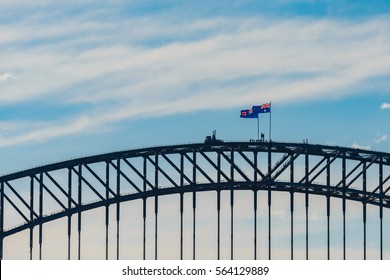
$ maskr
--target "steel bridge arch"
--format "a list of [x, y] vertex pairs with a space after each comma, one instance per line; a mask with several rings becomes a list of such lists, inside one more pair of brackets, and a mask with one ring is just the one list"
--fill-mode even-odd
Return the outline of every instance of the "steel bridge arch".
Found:
[[[256, 238], [257, 191], [264, 191], [268, 192], [269, 244], [269, 259], [271, 259], [271, 212], [272, 192], [290, 192], [291, 230], [291, 256], [293, 260], [293, 229], [294, 193], [305, 193], [306, 225], [306, 259], [308, 259], [308, 212], [310, 195], [321, 195], [327, 198], [327, 218], [328, 260], [330, 256], [329, 239], [330, 197], [342, 199], [343, 225], [343, 254], [344, 260], [346, 255], [345, 240], [345, 222], [346, 200], [361, 202], [363, 207], [364, 239], [364, 258], [366, 258], [366, 205], [370, 204], [378, 207], [380, 220], [380, 258], [383, 259], [383, 208], [390, 208], [390, 154], [358, 149], [301, 143], [257, 142], [216, 142], [210, 143], [164, 146], [116, 152], [64, 161], [10, 174], [0, 177], [1, 190], [0, 199], [1, 260], [3, 256], [3, 242], [5, 238], [24, 230], [30, 230], [30, 259], [32, 259], [33, 237], [33, 229], [39, 226], [39, 259], [42, 253], [42, 224], [68, 216], [68, 259], [70, 259], [70, 231], [72, 216], [78, 215], [78, 258], [80, 259], [81, 214], [86, 211], [102, 207], [106, 208], [106, 259], [108, 259], [108, 218], [110, 205], [117, 204], [117, 259], [119, 259], [119, 239], [120, 203], [140, 199], [143, 203], [144, 236], [143, 257], [145, 258], [145, 241], [146, 199], [155, 197], [156, 233], [157, 231], [158, 197], [173, 194], [180, 194], [181, 235], [180, 258], [183, 258], [183, 193], [193, 193], [193, 256], [195, 260], [195, 223], [196, 193], [204, 191], [217, 191], [218, 231], [218, 260], [220, 256], [220, 192], [224, 190], [230, 191], [231, 221], [231, 256], [233, 260], [233, 218], [234, 190], [251, 190], [254, 194], [254, 259], [257, 259]], [[24, 221], [22, 224], [5, 229], [5, 202], [16, 211]], [[43, 193], [52, 197], [61, 209], [53, 213], [44, 213], [44, 202]], [[22, 179], [29, 180], [29, 197], [23, 197], [14, 186], [14, 182]], [[83, 201], [82, 195], [84, 187], [90, 189], [100, 200], [91, 202]], [[374, 169], [378, 172], [378, 184], [370, 187], [367, 177], [367, 172]], [[52, 173], [61, 170], [67, 172], [67, 181], [58, 181]], [[133, 192], [125, 194], [120, 187], [124, 181], [132, 188]], [[105, 168], [105, 175], [94, 170], [93, 164], [103, 164]], [[335, 168], [339, 171], [341, 178], [334, 183], [331, 178]], [[130, 161], [135, 159], [141, 161], [143, 165], [137, 166]], [[83, 175], [87, 172], [94, 180], [94, 184]], [[157, 260], [157, 233], [155, 239], [155, 257]], [[76, 176], [78, 190], [75, 195], [75, 180]], [[323, 182], [315, 181], [321, 176], [325, 178]], [[161, 178], [170, 185], [163, 185]], [[53, 188], [46, 186], [49, 181]], [[113, 183], [113, 171], [116, 178]], [[296, 173], [300, 167], [301, 174]], [[133, 177], [139, 178], [137, 183]], [[172, 170], [176, 177], [171, 176]], [[53, 189], [57, 189], [57, 195]], [[200, 177], [207, 182], [201, 181]]]

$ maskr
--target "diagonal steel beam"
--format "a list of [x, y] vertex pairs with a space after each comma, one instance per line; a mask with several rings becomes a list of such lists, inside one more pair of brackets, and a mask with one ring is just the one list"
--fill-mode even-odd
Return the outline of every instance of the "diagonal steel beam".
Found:
[[[381, 186], [380, 185], [371, 192], [373, 193], [377, 192], [380, 188]], [[384, 184], [390, 179], [390, 175], [383, 181], [383, 185]], [[390, 189], [388, 189], [383, 193], [385, 193]]]
[[227, 160], [225, 161], [228, 161], [231, 165], [231, 167], [235, 169], [247, 182], [251, 181], [253, 181], [249, 179], [246, 175], [234, 162], [235, 161], [233, 161], [222, 152], [219, 153]]
[[[64, 195], [68, 197], [68, 194], [61, 186], [48, 172], [44, 172], [44, 173], [54, 184]], [[74, 199], [70, 197], [71, 202], [76, 206], [77, 206], [77, 203], [73, 200]]]
[[[179, 187], [179, 185], [171, 178], [167, 174], [163, 169], [161, 169], [159, 165], [155, 162], [148, 156], [147, 157], [147, 158], [155, 167], [159, 171], [176, 187]], [[156, 184], [156, 188], [158, 187]]]
[[[315, 179], [323, 173], [321, 172], [324, 172], [329, 167], [330, 167], [331, 164], [337, 159], [339, 154], [341, 153], [339, 152], [337, 152], [331, 159], [327, 156], [324, 158], [329, 159], [324, 167], [320, 169], [320, 171], [314, 176], [312, 178], [309, 182], [310, 183], [314, 182]], [[310, 175], [314, 170], [313, 170], [308, 174]]]
[[[199, 165], [185, 153], [182, 155], [189, 160], [191, 164], [192, 162], [194, 169], [195, 172], [195, 169], [199, 170], [205, 177], [210, 183], [215, 183], [208, 175], [207, 173], [198, 166]], [[196, 181], [192, 182], [195, 184], [196, 184]]]
[[37, 182], [41, 184], [41, 185], [50, 195], [53, 199], [55, 199], [58, 204], [65, 210], [67, 210], [67, 208], [53, 193], [43, 182], [43, 180], [42, 180], [35, 175], [33, 177], [35, 178]]
[[4, 194], [4, 197], [11, 205], [22, 217], [28, 224], [30, 221], [20, 210], [7, 195], [4, 192], [3, 196]]
[[200, 154], [215, 168], [217, 172], [224, 177], [226, 181], [229, 181], [230, 179], [221, 169], [221, 168], [216, 165], [203, 151], [200, 151]]
[[254, 170], [258, 174], [263, 178], [261, 179], [266, 179], [266, 177], [257, 167], [242, 151], [239, 150], [237, 151], [241, 156]]
[[[124, 178], [125, 178], [126, 181], [132, 185], [132, 187], [134, 187], [139, 193], [143, 193], [142, 192], [132, 180], [131, 182], [131, 178], [130, 180], [127, 175], [120, 170], [120, 168], [119, 168], [112, 162], [109, 163], [117, 170], [117, 172]], [[117, 196], [121, 195], [119, 194], [119, 192]]]
[[[349, 183], [350, 184], [346, 185], [347, 188], [363, 174], [374, 162], [375, 162], [376, 158], [375, 156], [372, 161], [366, 166], [364, 166], [363, 170], [358, 173]], [[361, 161], [348, 175], [345, 179], [349, 177], [355, 170], [363, 164], [363, 161]], [[337, 187], [338, 187], [338, 185], [334, 186]]]
[[267, 174], [267, 176], [272, 177], [272, 173], [274, 173], [286, 160], [290, 158], [291, 161], [291, 154], [289, 153], [287, 153], [283, 155], [283, 157], [278, 160], [271, 169], [271, 170], [269, 174]]
[[[324, 157], [310, 170], [308, 174], [308, 179], [312, 173], [328, 158], [326, 156]], [[303, 183], [306, 179], [306, 177], [305, 177], [301, 179], [299, 183]], [[317, 173], [316, 176], [317, 177], [322, 173]], [[313, 180], [314, 179], [310, 180], [307, 182], [312, 182]], [[326, 169], [326, 165], [323, 169], [324, 170]]]
[[[278, 171], [272, 178], [273, 181], [277, 179], [278, 176], [280, 176], [280, 174], [284, 172], [287, 168], [288, 167], [295, 161], [295, 159], [299, 157], [299, 154], [293, 154], [293, 156], [289, 155], [287, 156], [291, 159], [286, 163], [285, 163], [281, 169], [279, 170]], [[284, 158], [284, 160], [280, 162], [279, 167], [285, 160]], [[271, 176], [273, 172], [271, 170]]]
[[[107, 188], [107, 184], [86, 164], [84, 166], [104, 187]], [[115, 197], [116, 197], [116, 193], [115, 193], [111, 190], [112, 189], [108, 187], [108, 191]]]
[[[345, 183], [347, 178], [349, 178], [363, 163], [363, 161], [360, 161], [359, 164], [356, 165], [339, 183], [335, 185], [335, 187], [339, 187], [340, 185]], [[359, 172], [349, 184], [345, 184], [346, 189], [347, 188], [358, 178], [362, 175], [362, 172]], [[368, 168], [367, 166], [366, 168]]]
[[155, 189], [155, 188], [144, 175], [139, 172], [126, 158], [123, 158], [124, 162], [140, 177], [142, 178], [140, 179], [143, 179], [146, 184], [153, 189]]
[[181, 170], [173, 163], [171, 159], [164, 154], [161, 154], [161, 155], [175, 170], [180, 173], [181, 177], [182, 175], [184, 179], [190, 184], [192, 183], [190, 179], [186, 176], [182, 170]]
[[86, 184], [103, 202], [105, 199], [87, 180], [83, 177], [81, 173], [79, 173], [74, 167], [72, 168], [76, 175], [78, 175], [80, 180]]
[[30, 205], [21, 197], [9, 183], [10, 182], [5, 182], [5, 183], [10, 190], [16, 195], [23, 204], [24, 206], [25, 204], [26, 208], [28, 208], [29, 211], [33, 211], [32, 212], [35, 217], [39, 217], [38, 216], [33, 209], [31, 209]]

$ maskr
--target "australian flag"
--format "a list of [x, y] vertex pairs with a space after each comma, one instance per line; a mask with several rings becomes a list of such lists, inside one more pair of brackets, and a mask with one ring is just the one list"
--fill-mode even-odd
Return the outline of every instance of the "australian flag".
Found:
[[256, 113], [256, 114], [263, 113], [270, 113], [271, 111], [271, 103], [269, 102], [270, 103], [265, 103], [259, 106], [253, 106], [252, 111]]

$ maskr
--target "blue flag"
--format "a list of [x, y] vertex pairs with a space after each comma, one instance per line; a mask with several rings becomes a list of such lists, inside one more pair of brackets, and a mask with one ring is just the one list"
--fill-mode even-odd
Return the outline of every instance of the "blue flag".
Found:
[[258, 113], [256, 112], [252, 109], [248, 109], [246, 110], [241, 110], [241, 112], [240, 117], [243, 118], [258, 118]]
[[259, 106], [253, 106], [252, 111], [258, 114], [261, 113], [270, 113], [271, 111], [271, 103], [267, 103], [263, 104]]

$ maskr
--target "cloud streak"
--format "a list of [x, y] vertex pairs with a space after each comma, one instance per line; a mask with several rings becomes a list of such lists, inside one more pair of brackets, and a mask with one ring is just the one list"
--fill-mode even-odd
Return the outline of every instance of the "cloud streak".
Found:
[[4, 82], [10, 79], [14, 78], [14, 77], [11, 73], [5, 72], [7, 73], [0, 74], [0, 82]]
[[388, 137], [388, 135], [386, 134], [382, 134], [384, 135], [381, 135], [376, 139], [373, 141], [378, 144], [379, 143], [386, 141], [387, 141]]
[[390, 103], [382, 103], [380, 108], [383, 110], [386, 109], [390, 109]]
[[[338, 20], [314, 20], [299, 18], [280, 21], [259, 17], [245, 19], [224, 17], [188, 20], [164, 17], [157, 18], [146, 17], [123, 21], [107, 20], [96, 22], [93, 16], [85, 14], [69, 22], [59, 19], [58, 23], [44, 24], [38, 20], [31, 20], [30, 24], [22, 24], [2, 27], [2, 40], [0, 46], [7, 50], [0, 57], [7, 68], [18, 74], [18, 80], [14, 83], [0, 83], [0, 104], [5, 106], [50, 99], [50, 106], [59, 107], [88, 104], [87, 109], [77, 111], [65, 119], [61, 115], [50, 121], [19, 120], [23, 129], [15, 129], [11, 135], [0, 129], [0, 147], [33, 141], [44, 141], [58, 137], [102, 129], [111, 124], [150, 115], [157, 117], [168, 114], [180, 114], [185, 112], [231, 108], [260, 100], [270, 100], [281, 103], [316, 99], [333, 98], [364, 92], [366, 80], [390, 74], [390, 20], [381, 17], [369, 19], [358, 23]], [[13, 77], [10, 73], [0, 75], [0, 81], [5, 81]], [[383, 82], [380, 87], [388, 87], [389, 83]], [[380, 108], [385, 109], [388, 104], [384, 103]], [[41, 30], [38, 35], [31, 30]]]
[[353, 143], [351, 147], [355, 149], [370, 150], [371, 150], [371, 149], [370, 145], [366, 146], [357, 144], [358, 143]]

